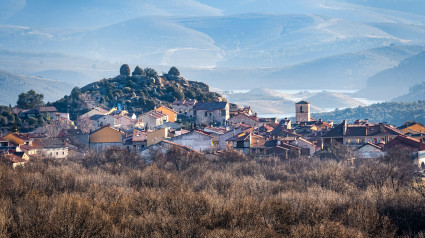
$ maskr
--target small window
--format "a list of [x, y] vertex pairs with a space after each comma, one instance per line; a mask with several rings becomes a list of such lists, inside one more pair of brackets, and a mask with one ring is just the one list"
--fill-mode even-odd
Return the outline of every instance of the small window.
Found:
[[62, 152], [63, 155], [65, 155], [65, 152]]
[[301, 114], [303, 111], [304, 113], [303, 106], [300, 106], [300, 110]]
[[56, 156], [57, 155], [60, 153], [56, 152]]
[[221, 116], [226, 116], [226, 110], [222, 110], [221, 112]]
[[208, 115], [207, 111], [206, 113], [205, 111], [205, 117], [209, 116]]

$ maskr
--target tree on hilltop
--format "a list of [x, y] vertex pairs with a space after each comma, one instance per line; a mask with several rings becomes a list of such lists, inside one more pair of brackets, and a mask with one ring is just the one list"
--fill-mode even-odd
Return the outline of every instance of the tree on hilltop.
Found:
[[145, 73], [143, 69], [138, 66], [137, 65], [132, 74], [132, 76], [145, 76]]
[[130, 76], [131, 71], [129, 65], [127, 64], [123, 64], [120, 68], [120, 75], [126, 76]]
[[168, 73], [169, 75], [178, 76], [176, 77], [180, 76], [180, 71], [175, 67], [171, 67]]
[[34, 90], [30, 90], [26, 93], [22, 93], [18, 96], [17, 107], [24, 109], [30, 109], [37, 108], [44, 105], [43, 99], [44, 101], [44, 95], [42, 94], [37, 94]]
[[154, 78], [158, 77], [158, 74], [154, 69], [150, 68], [145, 68], [145, 70], [144, 70], [146, 74], [147, 77], [154, 77]]

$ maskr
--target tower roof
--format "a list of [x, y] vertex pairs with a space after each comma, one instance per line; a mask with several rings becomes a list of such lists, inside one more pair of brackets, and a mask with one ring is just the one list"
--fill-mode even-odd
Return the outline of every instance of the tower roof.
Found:
[[295, 104], [311, 104], [308, 102], [303, 100], [297, 103]]

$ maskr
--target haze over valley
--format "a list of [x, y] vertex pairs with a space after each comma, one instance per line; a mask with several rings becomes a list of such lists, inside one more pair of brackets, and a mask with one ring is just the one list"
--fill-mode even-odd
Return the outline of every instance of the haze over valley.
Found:
[[[425, 10], [423, 1], [418, 0], [401, 3], [387, 0], [371, 1], [316, 1], [312, 0], [290, 1], [270, 0], [265, 3], [259, 0], [249, 1], [239, 0], [230, 5], [225, 1], [149, 1], [74, 1], [64, 4], [51, 0], [22, 0], [18, 1], [1, 1], [0, 6], [0, 68], [4, 73], [29, 76], [33, 81], [41, 78], [54, 81], [69, 92], [75, 86], [82, 86], [97, 80], [116, 76], [119, 65], [127, 62], [132, 69], [137, 65], [154, 68], [159, 72], [166, 72], [172, 66], [177, 66], [186, 79], [197, 81], [202, 81], [219, 90], [250, 90], [260, 88], [317, 92], [330, 89], [335, 93], [354, 92], [349, 94], [326, 96], [322, 94], [316, 108], [340, 108], [366, 105], [357, 98], [364, 98], [376, 101], [403, 100], [411, 87], [424, 81], [423, 70], [425, 43]], [[241, 95], [234, 95], [236, 102], [244, 104], [254, 103], [265, 104], [261, 99], [242, 100]], [[290, 96], [282, 99], [271, 112], [282, 111], [287, 100], [292, 101]], [[53, 91], [45, 90], [46, 98], [58, 99], [62, 96]], [[16, 95], [2, 103], [15, 102]], [[401, 76], [407, 78], [399, 84]], [[22, 90], [28, 89], [23, 83]]]

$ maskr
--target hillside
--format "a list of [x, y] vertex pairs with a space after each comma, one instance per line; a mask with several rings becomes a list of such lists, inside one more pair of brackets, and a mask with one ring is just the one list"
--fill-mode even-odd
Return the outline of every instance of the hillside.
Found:
[[358, 119], [368, 119], [372, 122], [384, 122], [399, 126], [403, 125], [406, 121], [414, 121], [422, 123], [425, 123], [425, 101], [420, 101], [416, 102], [405, 103], [395, 102], [388, 102], [376, 104], [369, 106], [353, 108], [350, 108], [342, 110], [336, 110], [332, 112], [312, 114], [314, 118], [320, 118], [324, 120], [330, 121], [334, 121], [336, 123], [340, 123], [344, 120], [348, 120], [349, 122], [353, 122]]
[[176, 75], [166, 74], [159, 76], [155, 70], [147, 67], [142, 75], [130, 76], [120, 75], [116, 77], [107, 79], [103, 79], [87, 85], [81, 88], [76, 87], [72, 90], [71, 94], [53, 103], [59, 110], [64, 112], [70, 110], [71, 118], [75, 119], [79, 115], [91, 108], [87, 103], [88, 102], [97, 106], [106, 108], [117, 107], [128, 111], [131, 113], [141, 113], [151, 110], [160, 105], [170, 106], [173, 101], [185, 99], [195, 99], [201, 102], [208, 101], [216, 101], [223, 100], [219, 94], [209, 91], [209, 86], [201, 82], [188, 81], [182, 77]]
[[366, 104], [345, 94], [333, 92], [322, 91], [322, 92], [317, 93], [305, 99], [313, 105], [323, 108], [345, 108], [350, 107], [365, 106]]
[[[424, 101], [425, 99], [425, 82], [421, 83], [422, 84], [417, 84], [409, 88], [409, 93], [406, 94], [393, 99], [392, 101], [397, 102], [407, 102]], [[425, 81], [425, 77], [424, 80]]]
[[17, 101], [19, 93], [26, 92], [32, 89], [39, 93], [43, 93], [45, 101], [54, 101], [60, 98], [66, 93], [71, 91], [72, 87], [70, 84], [49, 79], [32, 76], [19, 75], [0, 70], [0, 105], [15, 105]]
[[425, 51], [410, 57], [404, 60], [398, 65], [390, 69], [385, 70], [375, 75], [368, 79], [367, 87], [356, 94], [361, 97], [375, 98], [389, 100], [408, 93], [410, 87], [414, 85], [419, 84], [425, 81]]

